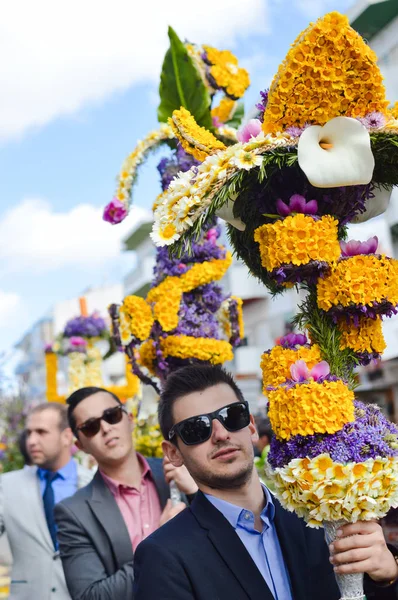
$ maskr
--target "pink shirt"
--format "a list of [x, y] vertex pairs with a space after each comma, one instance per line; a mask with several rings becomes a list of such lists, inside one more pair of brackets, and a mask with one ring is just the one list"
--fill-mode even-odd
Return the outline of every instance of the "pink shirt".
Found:
[[101, 475], [114, 497], [122, 515], [129, 533], [134, 552], [140, 542], [159, 527], [161, 513], [162, 513], [160, 502], [155, 484], [153, 480], [149, 465], [143, 456], [137, 453], [137, 455], [142, 471], [141, 483], [140, 490], [133, 487], [122, 485], [107, 476], [101, 471]]

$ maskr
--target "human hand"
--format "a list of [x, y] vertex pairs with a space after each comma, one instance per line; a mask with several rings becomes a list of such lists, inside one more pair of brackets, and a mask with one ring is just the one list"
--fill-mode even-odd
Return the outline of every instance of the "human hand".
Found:
[[381, 526], [374, 521], [364, 521], [342, 526], [338, 532], [338, 537], [329, 547], [331, 555], [330, 560], [334, 566], [335, 572], [339, 574], [366, 573], [375, 581], [381, 583], [391, 581], [398, 577], [398, 567], [392, 554], [387, 547]]
[[189, 473], [185, 466], [177, 467], [174, 466], [167, 457], [164, 457], [163, 464], [165, 478], [168, 484], [173, 480], [181, 492], [189, 495], [194, 494], [199, 490], [195, 482]]
[[165, 523], [173, 518], [183, 510], [187, 507], [183, 502], [179, 502], [173, 506], [171, 499], [168, 499], [165, 507], [161, 515], [160, 520], [160, 526], [164, 525]]

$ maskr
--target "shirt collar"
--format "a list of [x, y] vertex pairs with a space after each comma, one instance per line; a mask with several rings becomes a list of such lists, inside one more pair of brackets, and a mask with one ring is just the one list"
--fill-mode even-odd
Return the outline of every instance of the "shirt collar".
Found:
[[[137, 453], [138, 462], [139, 462], [141, 470], [142, 470], [141, 481], [152, 478], [152, 473], [148, 462], [141, 454]], [[121, 484], [115, 480], [104, 474], [102, 470], [100, 470], [101, 475], [107, 485], [114, 496], [119, 492], [120, 487], [128, 487], [130, 486], [125, 486]]]
[[[206, 498], [219, 510], [235, 529], [237, 528], [240, 517], [243, 512], [247, 512], [247, 509], [238, 506], [209, 494], [205, 494]], [[266, 502], [261, 514], [262, 521], [266, 520], [273, 521], [275, 513], [275, 507], [272, 500], [272, 497], [268, 489], [265, 485], [261, 484], [262, 486]]]
[[[73, 479], [76, 475], [77, 471], [77, 467], [75, 462], [72, 457], [69, 462], [57, 471], [58, 475], [58, 478], [65, 480]], [[48, 470], [39, 467], [37, 471], [40, 480], [45, 480]]]

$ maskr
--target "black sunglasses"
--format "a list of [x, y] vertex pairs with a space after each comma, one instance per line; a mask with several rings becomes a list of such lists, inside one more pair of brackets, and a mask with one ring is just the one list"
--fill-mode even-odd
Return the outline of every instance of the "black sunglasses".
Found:
[[122, 419], [125, 412], [127, 414], [122, 404], [114, 407], [104, 410], [103, 415], [97, 418], [93, 418], [88, 420], [78, 427], [76, 429], [77, 432], [81, 431], [85, 436], [89, 438], [93, 437], [99, 433], [100, 429], [102, 420], [111, 425], [119, 423]]
[[206, 441], [211, 437], [213, 420], [217, 419], [227, 431], [234, 432], [240, 430], [249, 425], [250, 421], [250, 413], [248, 403], [244, 401], [230, 404], [222, 408], [210, 413], [194, 416], [180, 422], [173, 426], [168, 435], [170, 441], [177, 433], [185, 445], [193, 445], [202, 443]]

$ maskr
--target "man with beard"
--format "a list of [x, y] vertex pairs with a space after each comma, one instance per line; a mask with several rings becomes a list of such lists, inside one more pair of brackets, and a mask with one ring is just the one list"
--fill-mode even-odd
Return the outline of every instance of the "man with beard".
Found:
[[294, 514], [288, 513], [261, 483], [253, 466], [253, 444], [257, 439], [257, 432], [247, 404], [232, 377], [222, 368], [204, 365], [183, 367], [168, 378], [160, 400], [159, 420], [164, 438], [163, 449], [175, 467], [185, 464], [200, 490], [189, 508], [154, 533], [139, 545], [135, 557], [135, 573], [134, 600], [293, 600], [337, 600], [340, 596], [332, 568], [341, 573], [366, 571], [366, 593], [373, 598], [395, 598], [395, 581], [398, 576], [398, 567], [393, 555], [386, 545], [380, 526], [373, 522], [344, 526], [342, 536], [334, 545], [333, 566], [321, 531], [306, 528], [304, 522]]
[[10, 590], [10, 600], [70, 600], [59, 554], [54, 515], [54, 508], [57, 503], [74, 494], [78, 488], [86, 485], [92, 479], [92, 473], [77, 463], [71, 456], [73, 435], [68, 423], [66, 406], [56, 403], [44, 403], [35, 407], [27, 417], [24, 447], [26, 451], [25, 460], [33, 466], [26, 465], [24, 469], [3, 474], [0, 478], [0, 536], [7, 535], [13, 560]]

